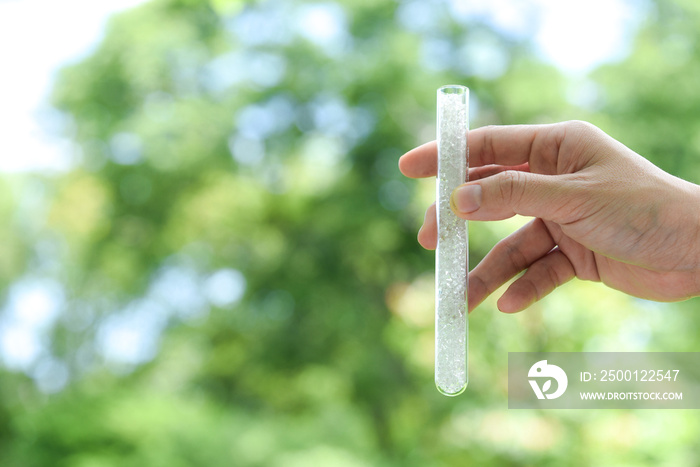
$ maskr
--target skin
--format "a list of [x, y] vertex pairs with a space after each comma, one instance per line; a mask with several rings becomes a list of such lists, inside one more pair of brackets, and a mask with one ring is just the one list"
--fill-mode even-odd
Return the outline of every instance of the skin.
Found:
[[[666, 173], [596, 127], [585, 122], [572, 121], [547, 125], [501, 126], [483, 127], [469, 132], [469, 182], [457, 188], [452, 195], [451, 206], [457, 215], [469, 221], [489, 221], [505, 219], [517, 214], [534, 217], [527, 225], [499, 242], [470, 273], [468, 294], [470, 311], [502, 285], [523, 271], [522, 275], [511, 284], [497, 302], [499, 310], [509, 313], [521, 311], [573, 278], [597, 281], [634, 296], [657, 301], [677, 301], [700, 295], [700, 187]], [[437, 144], [433, 141], [413, 149], [400, 158], [399, 167], [403, 174], [412, 178], [434, 177], [437, 172]], [[437, 245], [435, 204], [428, 208], [417, 239], [425, 249], [435, 249]], [[460, 188], [479, 185], [481, 193], [471, 197], [470, 212], [459, 212]]]

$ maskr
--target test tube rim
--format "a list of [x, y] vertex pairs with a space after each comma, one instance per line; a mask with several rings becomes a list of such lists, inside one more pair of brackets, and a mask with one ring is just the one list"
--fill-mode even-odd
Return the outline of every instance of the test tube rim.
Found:
[[445, 94], [468, 94], [469, 90], [468, 86], [460, 85], [445, 85], [438, 88], [438, 93]]

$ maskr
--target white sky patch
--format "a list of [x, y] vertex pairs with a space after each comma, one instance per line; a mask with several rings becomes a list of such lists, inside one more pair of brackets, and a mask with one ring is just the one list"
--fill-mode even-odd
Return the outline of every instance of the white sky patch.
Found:
[[317, 4], [305, 6], [301, 9], [299, 16], [299, 32], [303, 35], [321, 45], [326, 42], [338, 39], [343, 33], [345, 20], [343, 11], [341, 7], [335, 4]]
[[171, 266], [162, 269], [151, 285], [149, 292], [149, 297], [170, 309], [179, 317], [184, 319], [193, 318], [201, 315], [207, 311], [205, 298], [202, 293], [201, 278], [197, 272], [184, 266]]
[[9, 326], [4, 324], [0, 326], [0, 351], [5, 366], [10, 369], [17, 370], [25, 370], [29, 368], [41, 353], [44, 347], [37, 333], [33, 330], [25, 326], [12, 323]]
[[3, 315], [3, 320], [19, 323], [38, 330], [44, 329], [52, 325], [65, 303], [65, 294], [60, 283], [52, 279], [25, 279], [16, 283], [11, 287], [7, 306]]
[[101, 38], [106, 21], [111, 14], [144, 2], [144, 0], [16, 0], [0, 2], [0, 103], [0, 172], [12, 172], [32, 170], [66, 170], [71, 164], [74, 151], [69, 141], [53, 134], [47, 130], [46, 120], [49, 116], [47, 98], [57, 71], [64, 64], [76, 61], [88, 54]]
[[44, 350], [45, 333], [54, 323], [65, 304], [65, 294], [61, 285], [53, 279], [41, 279], [27, 278], [14, 283], [9, 291], [7, 303], [3, 311], [0, 321], [0, 356], [7, 367], [13, 369], [27, 369], [31, 366]]
[[234, 304], [241, 299], [245, 291], [246, 285], [245, 277], [237, 270], [227, 268], [216, 271], [210, 276], [206, 280], [204, 284], [204, 290], [208, 301], [212, 304], [219, 307], [228, 307]]
[[639, 2], [634, 3], [624, 0], [589, 0], [585, 2], [565, 2], [558, 0], [537, 0], [541, 5], [541, 22], [534, 39], [543, 57], [566, 71], [585, 72], [600, 64], [621, 59], [628, 53], [634, 31], [641, 21], [642, 11], [639, 7]]
[[567, 72], [584, 73], [603, 63], [614, 61], [624, 57], [630, 46], [633, 35], [649, 8], [647, 0], [591, 0], [584, 2], [553, 0], [450, 0], [450, 9], [455, 16], [465, 22], [475, 19], [481, 20], [503, 34], [517, 39], [530, 38], [543, 58]]
[[302, 5], [297, 16], [297, 31], [303, 36], [320, 46], [330, 55], [335, 55], [341, 52], [349, 40], [344, 9], [340, 5], [333, 3], [320, 3], [316, 4]]
[[148, 361], [157, 355], [160, 335], [167, 324], [168, 318], [167, 310], [156, 301], [145, 299], [133, 302], [122, 312], [108, 316], [100, 326], [98, 331], [97, 340], [98, 349], [105, 359], [113, 363], [137, 365]]

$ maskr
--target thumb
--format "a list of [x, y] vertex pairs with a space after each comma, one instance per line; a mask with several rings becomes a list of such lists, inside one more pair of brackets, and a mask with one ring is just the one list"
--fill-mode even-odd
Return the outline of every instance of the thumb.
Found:
[[453, 192], [450, 199], [451, 208], [459, 217], [470, 220], [499, 220], [509, 218], [516, 214], [540, 218], [557, 222], [563, 222], [568, 217], [565, 209], [571, 198], [573, 192], [562, 176], [537, 174], [513, 170], [506, 170], [495, 175], [459, 186]]

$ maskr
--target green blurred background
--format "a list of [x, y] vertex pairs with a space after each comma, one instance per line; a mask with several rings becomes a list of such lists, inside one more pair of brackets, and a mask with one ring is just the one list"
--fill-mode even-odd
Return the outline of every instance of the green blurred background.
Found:
[[[456, 399], [441, 396], [433, 385], [433, 253], [424, 250], [415, 241], [424, 210], [434, 200], [434, 180], [406, 180], [397, 172], [401, 153], [434, 137], [435, 89], [451, 82], [471, 87], [472, 125], [589, 120], [669, 172], [700, 183], [700, 3], [690, 0], [629, 3], [629, 14], [638, 18], [628, 49], [616, 59], [590, 69], [563, 68], [544, 59], [535, 46], [537, 20], [521, 20], [547, 2], [524, 2], [524, 9], [506, 12], [505, 22], [492, 15], [515, 2], [480, 2], [482, 10], [454, 1], [345, 0], [317, 4], [293, 0], [246, 3], [234, 0], [152, 0], [110, 19], [101, 42], [86, 58], [61, 70], [50, 99], [57, 112], [55, 130], [73, 143], [74, 161], [65, 169], [0, 175], [0, 466], [700, 466], [700, 419], [697, 411], [510, 411], [506, 408], [508, 351], [700, 351], [699, 300], [661, 305], [632, 298], [597, 284], [574, 280], [519, 315], [501, 315], [492, 296], [470, 316], [470, 388]], [[501, 239], [526, 220], [470, 224], [472, 268]], [[585, 25], [592, 42], [597, 33], [597, 20]], [[520, 17], [520, 29], [508, 28], [508, 15]], [[2, 158], [21, 158], [21, 154], [1, 154]]]

